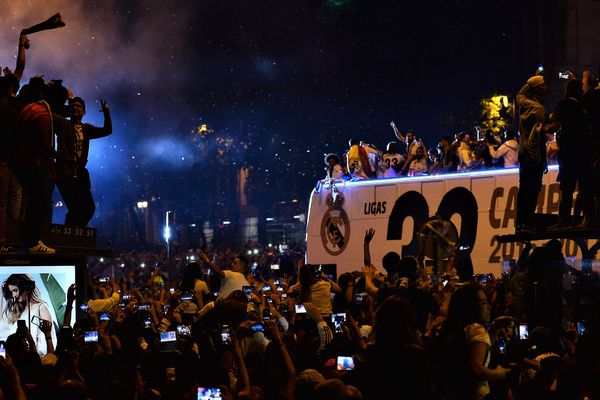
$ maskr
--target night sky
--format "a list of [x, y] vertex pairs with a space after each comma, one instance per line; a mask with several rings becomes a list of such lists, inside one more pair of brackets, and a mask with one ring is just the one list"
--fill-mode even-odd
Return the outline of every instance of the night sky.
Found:
[[[472, 128], [479, 118], [479, 99], [497, 93], [514, 93], [535, 66], [525, 65], [519, 57], [522, 29], [515, 1], [374, 1], [370, 0], [226, 1], [87, 1], [13, 1], [0, 9], [3, 23], [0, 39], [4, 51], [0, 63], [13, 67], [19, 30], [61, 11], [66, 28], [32, 34], [23, 84], [33, 75], [44, 74], [47, 79], [58, 78], [88, 103], [85, 121], [101, 125], [98, 98], [108, 99], [113, 113], [114, 134], [92, 145], [89, 165], [92, 175], [99, 216], [117, 203], [151, 195], [190, 206], [204, 198], [211, 170], [234, 170], [245, 163], [254, 166], [254, 184], [262, 182], [252, 198], [267, 202], [295, 197], [307, 199], [316, 178], [323, 175], [322, 155], [328, 151], [343, 152], [350, 137], [372, 142], [382, 149], [394, 136], [389, 124], [392, 119], [402, 129], [413, 128], [431, 147], [441, 135]], [[193, 141], [195, 129], [204, 123], [213, 132], [210, 140]], [[215, 147], [224, 146], [225, 156], [214, 162]], [[226, 178], [219, 189], [223, 193], [235, 190]]]

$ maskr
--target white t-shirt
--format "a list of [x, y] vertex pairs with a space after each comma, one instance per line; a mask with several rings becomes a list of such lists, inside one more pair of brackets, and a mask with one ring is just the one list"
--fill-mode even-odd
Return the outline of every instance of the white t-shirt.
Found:
[[329, 176], [329, 172], [330, 168], [328, 167], [325, 168], [326, 172], [326, 179], [341, 179], [343, 175], [343, 170], [341, 166], [342, 165], [336, 164], [333, 167], [332, 174], [333, 175]]
[[324, 280], [320, 280], [316, 283], [310, 287], [310, 302], [315, 305], [322, 315], [326, 316], [332, 314], [332, 306], [330, 292], [331, 294], [331, 283]]
[[[47, 350], [47, 344], [45, 340], [45, 335], [38, 326], [32, 323], [26, 323], [30, 328], [31, 335], [35, 342], [37, 350], [40, 355], [46, 354]], [[12, 334], [16, 333], [18, 326], [16, 322], [10, 325], [8, 323], [4, 317], [4, 314], [0, 319], [0, 340], [4, 341]], [[30, 310], [25, 309], [19, 318], [27, 320], [29, 315], [43, 318], [41, 311], [42, 304], [47, 308], [49, 306], [45, 303], [32, 303]], [[51, 332], [52, 335], [53, 343], [57, 343], [56, 335], [53, 328]], [[5, 312], [2, 308], [1, 313]]]
[[243, 274], [229, 270], [224, 270], [223, 272], [225, 276], [221, 281], [221, 288], [217, 297], [219, 299], [223, 299], [229, 296], [233, 292], [237, 290], [242, 290], [242, 286], [250, 286]]
[[417, 151], [418, 148], [421, 147], [422, 143], [421, 141], [415, 138], [411, 143], [407, 143], [407, 154], [409, 158], [412, 154], [413, 158], [416, 155]]
[[[478, 323], [474, 323], [464, 327], [465, 336], [467, 343], [470, 344], [477, 342], [485, 343], [488, 347], [491, 347], [491, 340], [489, 334], [484, 326]], [[482, 399], [490, 393], [490, 388], [488, 382], [485, 380], [478, 381], [473, 393], [474, 399]], [[483, 366], [488, 367], [491, 356], [488, 350]]]
[[194, 293], [197, 295], [203, 296], [209, 293], [209, 290], [207, 284], [203, 281], [199, 279], [196, 279], [194, 285]]

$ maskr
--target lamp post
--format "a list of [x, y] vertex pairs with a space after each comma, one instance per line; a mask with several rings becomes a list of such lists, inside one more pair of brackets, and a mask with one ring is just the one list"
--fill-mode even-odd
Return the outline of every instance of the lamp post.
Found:
[[172, 264], [170, 257], [170, 240], [172, 237], [172, 229], [175, 225], [175, 213], [172, 211], [165, 211], [165, 218], [164, 239], [166, 244], [167, 266], [169, 278], [173, 276], [173, 272], [174, 267]]
[[148, 210], [148, 201], [143, 200], [137, 202], [137, 208], [143, 213], [144, 225], [144, 231], [145, 241], [147, 244], [150, 237], [149, 232]]

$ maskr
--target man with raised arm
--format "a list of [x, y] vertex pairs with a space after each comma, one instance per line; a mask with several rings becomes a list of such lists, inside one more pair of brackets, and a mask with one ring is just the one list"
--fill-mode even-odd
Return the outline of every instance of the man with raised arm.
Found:
[[58, 188], [68, 209], [65, 220], [65, 225], [80, 226], [85, 227], [94, 215], [95, 205], [91, 191], [91, 185], [89, 173], [87, 167], [90, 140], [105, 137], [112, 133], [112, 123], [109, 106], [106, 101], [101, 100], [101, 111], [104, 116], [104, 125], [100, 128], [87, 123], [81, 123], [86, 109], [84, 100], [78, 96], [69, 100], [70, 120], [62, 124], [62, 130], [58, 136], [57, 181]]
[[21, 211], [22, 191], [21, 187], [8, 164], [9, 156], [14, 149], [17, 133], [17, 122], [21, 106], [15, 97], [25, 68], [25, 49], [29, 48], [29, 41], [27, 36], [21, 35], [19, 39], [17, 59], [15, 69], [12, 73], [8, 67], [4, 68], [4, 76], [0, 77], [0, 140], [2, 144], [0, 150], [0, 252], [6, 252], [11, 250], [6, 245], [6, 231], [8, 222], [13, 223], [19, 220]]
[[406, 145], [406, 160], [403, 166], [402, 170], [404, 171], [408, 170], [410, 164], [417, 155], [417, 149], [421, 147], [424, 151], [425, 146], [421, 139], [416, 138], [415, 134], [413, 130], [407, 130], [406, 136], [402, 134], [393, 121], [389, 124], [392, 127], [397, 138]]
[[224, 270], [214, 264], [202, 250], [199, 250], [199, 258], [206, 263], [209, 268], [221, 281], [221, 287], [217, 299], [225, 299], [233, 292], [239, 290], [243, 290], [243, 286], [249, 286], [249, 284], [245, 277], [245, 273], [248, 266], [248, 261], [244, 256], [240, 255], [235, 257], [231, 265], [230, 270]]

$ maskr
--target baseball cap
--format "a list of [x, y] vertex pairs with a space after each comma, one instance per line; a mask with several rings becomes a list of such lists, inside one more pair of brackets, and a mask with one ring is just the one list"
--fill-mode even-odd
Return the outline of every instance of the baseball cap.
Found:
[[544, 78], [544, 77], [540, 75], [536, 75], [531, 77], [527, 80], [527, 83], [530, 87], [534, 88], [541, 85], [545, 83]]

